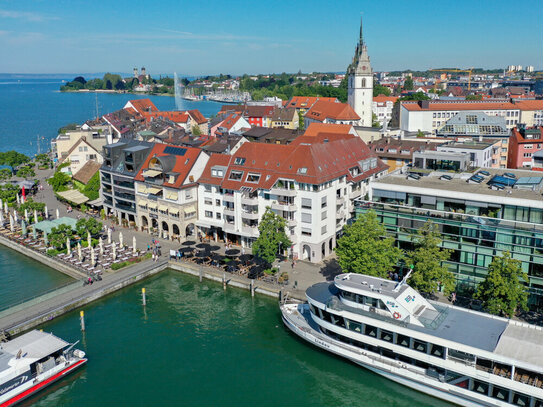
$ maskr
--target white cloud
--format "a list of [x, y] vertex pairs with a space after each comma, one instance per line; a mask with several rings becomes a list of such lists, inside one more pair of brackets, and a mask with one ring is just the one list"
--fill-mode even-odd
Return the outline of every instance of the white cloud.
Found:
[[31, 12], [19, 11], [0, 9], [0, 18], [5, 18], [20, 19], [35, 22], [41, 22], [49, 20], [58, 20], [58, 17], [45, 15]]

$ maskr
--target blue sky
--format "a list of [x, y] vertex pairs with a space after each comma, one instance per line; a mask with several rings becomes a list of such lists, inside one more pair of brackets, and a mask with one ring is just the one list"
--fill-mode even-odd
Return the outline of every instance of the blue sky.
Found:
[[543, 70], [543, 38], [541, 20], [543, 5], [541, 0], [523, 1], [482, 0], [430, 1], [375, 1], [317, 0], [307, 1], [171, 0], [157, 1], [93, 0], [0, 0], [0, 73], [41, 73], [130, 72], [133, 67], [145, 66], [151, 74], [178, 72], [185, 75], [260, 73], [277, 72], [344, 71], [352, 58], [357, 39], [361, 12], [364, 19], [364, 34], [374, 70], [421, 69], [446, 66], [500, 68], [510, 64], [531, 65]]

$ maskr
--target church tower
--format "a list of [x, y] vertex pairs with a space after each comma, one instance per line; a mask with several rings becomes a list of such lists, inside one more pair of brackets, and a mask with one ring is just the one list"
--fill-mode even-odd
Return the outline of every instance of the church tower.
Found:
[[358, 42], [353, 60], [347, 71], [348, 79], [348, 103], [360, 117], [360, 126], [372, 127], [372, 113], [373, 91], [373, 75], [369, 57], [367, 53], [367, 48], [363, 38], [362, 23], [361, 19], [359, 42]]

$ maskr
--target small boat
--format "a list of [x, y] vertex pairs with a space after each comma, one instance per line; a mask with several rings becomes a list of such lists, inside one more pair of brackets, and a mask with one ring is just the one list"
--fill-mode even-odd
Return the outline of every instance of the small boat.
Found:
[[30, 397], [84, 365], [87, 361], [84, 351], [74, 348], [77, 343], [71, 344], [49, 333], [33, 330], [7, 342], [0, 343], [0, 407], [12, 406]]

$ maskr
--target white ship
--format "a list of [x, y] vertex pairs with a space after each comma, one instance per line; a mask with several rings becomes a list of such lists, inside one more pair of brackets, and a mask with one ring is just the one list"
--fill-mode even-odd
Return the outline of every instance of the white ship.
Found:
[[84, 351], [73, 349], [77, 342], [72, 345], [53, 335], [35, 330], [4, 343], [0, 343], [0, 407], [12, 406], [33, 395], [85, 364], [87, 360]]
[[280, 306], [285, 325], [294, 333], [316, 346], [343, 357], [389, 379], [417, 390], [462, 406], [506, 406], [543, 407], [543, 328], [536, 326], [427, 300], [407, 284], [405, 279], [399, 282], [358, 274], [344, 274], [336, 277], [333, 283], [318, 283], [307, 289], [306, 294], [308, 302], [303, 304], [285, 303]]

